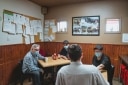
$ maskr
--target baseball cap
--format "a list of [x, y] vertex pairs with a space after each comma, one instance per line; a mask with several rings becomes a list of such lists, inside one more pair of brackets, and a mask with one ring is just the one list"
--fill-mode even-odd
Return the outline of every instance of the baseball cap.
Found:
[[95, 51], [96, 49], [99, 50], [103, 50], [103, 46], [99, 44], [97, 44], [94, 48]]

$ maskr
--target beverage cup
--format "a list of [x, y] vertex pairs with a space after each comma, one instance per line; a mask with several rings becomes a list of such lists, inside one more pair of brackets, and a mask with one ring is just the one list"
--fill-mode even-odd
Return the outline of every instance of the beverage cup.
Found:
[[45, 62], [48, 62], [48, 58], [46, 56], [45, 58]]

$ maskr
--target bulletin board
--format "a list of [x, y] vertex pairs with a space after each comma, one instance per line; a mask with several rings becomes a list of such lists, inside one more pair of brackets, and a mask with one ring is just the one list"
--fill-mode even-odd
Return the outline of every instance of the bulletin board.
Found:
[[57, 28], [56, 20], [54, 19], [45, 19], [44, 22], [44, 28], [45, 26], [44, 31], [44, 41], [47, 42], [51, 42], [56, 40], [56, 36]]
[[37, 42], [41, 42], [42, 39], [43, 41], [43, 28], [41, 19], [40, 19], [26, 15], [10, 11], [6, 10], [4, 10], [3, 13], [3, 27], [2, 31], [7, 33], [11, 35], [15, 35], [22, 34], [22, 43], [28, 44]]

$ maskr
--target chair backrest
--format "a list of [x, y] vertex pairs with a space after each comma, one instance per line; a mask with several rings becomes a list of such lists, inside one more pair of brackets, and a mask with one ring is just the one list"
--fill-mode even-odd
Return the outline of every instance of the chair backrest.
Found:
[[19, 66], [20, 75], [21, 74], [23, 74], [22, 70], [23, 60], [24, 59], [20, 60], [18, 64]]
[[112, 79], [114, 75], [115, 67], [114, 65], [111, 65], [112, 69], [111, 68], [112, 75]]

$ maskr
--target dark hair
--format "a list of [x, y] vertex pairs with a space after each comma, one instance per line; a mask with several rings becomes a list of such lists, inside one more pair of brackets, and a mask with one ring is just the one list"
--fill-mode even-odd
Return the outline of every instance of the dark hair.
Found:
[[72, 61], [76, 61], [79, 60], [82, 54], [82, 50], [80, 46], [76, 44], [73, 44], [68, 47], [68, 52], [69, 56]]
[[63, 44], [67, 44], [65, 45], [69, 44], [69, 41], [68, 40], [64, 40], [63, 43]]

